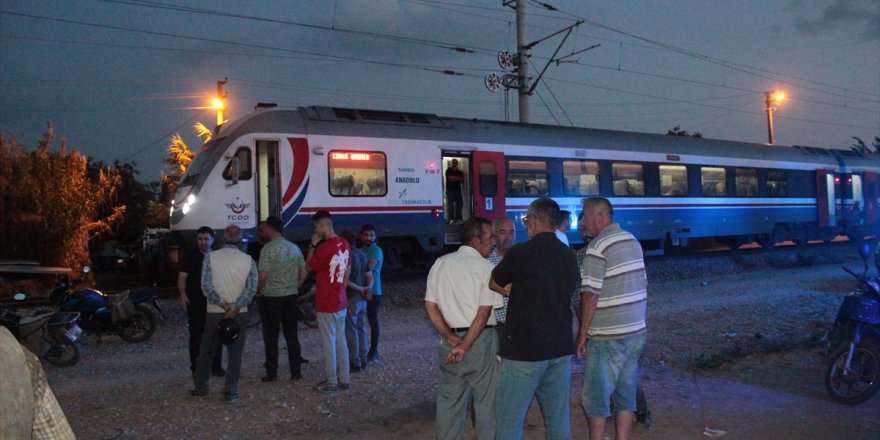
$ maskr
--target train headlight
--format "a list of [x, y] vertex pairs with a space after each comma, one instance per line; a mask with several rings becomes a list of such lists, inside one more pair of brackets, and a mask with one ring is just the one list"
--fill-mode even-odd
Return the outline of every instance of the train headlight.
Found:
[[185, 216], [191, 209], [192, 205], [196, 203], [197, 199], [195, 195], [191, 194], [190, 194], [185, 202], [182, 207], [182, 212]]

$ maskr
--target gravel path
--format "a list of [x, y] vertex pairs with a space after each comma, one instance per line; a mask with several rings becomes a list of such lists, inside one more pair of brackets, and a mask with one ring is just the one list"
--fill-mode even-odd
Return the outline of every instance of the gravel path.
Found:
[[[841, 257], [788, 256], [756, 261], [733, 258], [671, 259], [649, 262], [649, 343], [645, 356], [644, 382], [655, 420], [650, 432], [639, 427], [635, 439], [702, 438], [705, 427], [725, 431], [724, 439], [775, 438], [876, 438], [880, 431], [880, 396], [856, 407], [843, 407], [826, 398], [822, 381], [824, 370], [815, 349], [787, 349], [799, 345], [809, 346], [832, 320], [842, 297], [854, 284], [839, 268]], [[381, 360], [354, 376], [352, 390], [328, 395], [316, 394], [310, 387], [322, 378], [317, 330], [300, 328], [303, 355], [313, 362], [303, 368], [303, 381], [261, 384], [262, 342], [258, 327], [248, 331], [239, 402], [231, 405], [221, 400], [222, 379], [211, 379], [212, 393], [204, 399], [187, 396], [191, 384], [188, 367], [185, 317], [173, 300], [162, 300], [169, 319], [146, 344], [128, 344], [115, 337], [104, 337], [100, 344], [90, 338], [80, 364], [68, 369], [45, 365], [52, 385], [79, 439], [139, 439], [143, 438], [200, 439], [353, 438], [358, 439], [433, 438], [434, 397], [439, 375], [436, 364], [436, 337], [420, 306], [425, 274], [399, 272], [386, 280], [389, 293], [383, 313]], [[576, 439], [587, 438], [585, 421], [579, 405], [580, 374], [572, 378], [572, 424]], [[544, 438], [539, 410], [534, 404], [527, 421], [525, 438]], [[842, 250], [844, 259], [855, 251]], [[850, 259], [849, 267], [859, 266]]]

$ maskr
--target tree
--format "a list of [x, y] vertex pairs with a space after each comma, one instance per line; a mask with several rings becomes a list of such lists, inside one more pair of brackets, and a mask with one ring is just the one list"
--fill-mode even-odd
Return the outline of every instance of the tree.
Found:
[[54, 131], [50, 123], [43, 137], [38, 140], [36, 148], [31, 152], [13, 137], [0, 135], [0, 213], [0, 259], [14, 259], [35, 260], [44, 265], [56, 265], [78, 270], [89, 263], [88, 244], [90, 240], [107, 233], [124, 218], [127, 208], [116, 201], [120, 175], [112, 170], [100, 167], [90, 177], [87, 157], [76, 151], [67, 149], [66, 141], [62, 139], [58, 148], [53, 151]]
[[679, 136], [699, 138], [703, 137], [702, 133], [698, 132], [691, 134], [687, 131], [680, 128], [677, 124], [675, 127], [667, 131], [666, 135], [673, 136]]
[[[89, 160], [88, 165], [88, 172], [91, 177], [97, 176], [101, 169], [111, 169], [120, 177], [117, 189], [117, 202], [127, 208], [125, 218], [114, 226], [111, 232], [102, 237], [103, 239], [117, 241], [125, 245], [132, 245], [141, 241], [144, 230], [148, 228], [167, 227], [168, 221], [167, 209], [161, 214], [162, 209], [157, 209], [160, 182], [153, 182], [145, 184], [137, 180], [139, 173], [136, 162], [127, 163], [120, 163], [117, 159], [111, 167], [103, 163]], [[95, 246], [100, 243], [93, 243], [92, 250], [97, 250]]]
[[[186, 143], [179, 134], [175, 133], [172, 137], [167, 149], [168, 154], [165, 159], [166, 166], [161, 175], [161, 179], [163, 187], [162, 194], [162, 201], [170, 206], [170, 199], [181, 180], [187, 168], [191, 163], [195, 155], [189, 148]], [[195, 123], [193, 127], [198, 137], [206, 143], [212, 139], [212, 132], [203, 123]]]
[[880, 154], [880, 136], [875, 136], [871, 147], [868, 147], [864, 141], [858, 137], [853, 136], [852, 138], [856, 141], [850, 148], [854, 151], [859, 152], [864, 155], [873, 154]]

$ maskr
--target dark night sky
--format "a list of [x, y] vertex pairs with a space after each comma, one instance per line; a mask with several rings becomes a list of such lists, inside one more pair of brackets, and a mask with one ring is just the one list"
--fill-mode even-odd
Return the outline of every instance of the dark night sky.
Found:
[[[220, 79], [228, 77], [228, 119], [249, 113], [257, 102], [275, 102], [282, 106], [325, 105], [436, 113], [451, 116], [504, 119], [504, 92], [491, 93], [482, 85], [485, 74], [501, 71], [496, 62], [497, 51], [515, 49], [515, 13], [497, 0], [173, 1], [106, 0], [26, 1], [0, 0], [0, 130], [31, 146], [50, 120], [70, 146], [100, 160], [137, 161], [144, 180], [156, 180], [170, 135], [178, 131], [194, 146], [193, 121], [214, 125], [214, 110], [204, 110]], [[579, 62], [551, 65], [531, 102], [532, 122], [662, 133], [676, 125], [712, 138], [767, 142], [763, 91], [783, 89], [789, 97], [775, 113], [776, 143], [847, 148], [855, 135], [869, 142], [880, 133], [880, 0], [798, 0], [721, 2], [700, 0], [625, 1], [550, 0], [559, 12], [546, 11], [527, 1], [530, 42], [572, 24], [577, 16], [584, 19], [559, 52], [564, 55], [600, 43], [599, 47], [572, 58]], [[531, 72], [543, 67], [561, 39], [556, 36], [534, 48]], [[455, 52], [445, 46], [471, 47], [475, 53]], [[511, 94], [511, 118], [517, 119], [515, 94]], [[437, 73], [448, 68], [465, 74], [457, 77]]]

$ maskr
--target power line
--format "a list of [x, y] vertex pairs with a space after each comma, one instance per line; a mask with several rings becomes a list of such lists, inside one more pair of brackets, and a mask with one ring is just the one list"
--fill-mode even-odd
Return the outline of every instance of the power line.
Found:
[[[673, 102], [710, 108], [735, 111], [741, 113], [756, 115], [762, 115], [764, 112], [759, 112], [736, 109], [715, 105], [701, 103], [682, 99], [629, 91], [610, 87], [600, 86], [556, 78], [545, 77], [548, 79], [559, 82], [591, 88], [610, 91], [638, 96], [667, 100]], [[860, 126], [860, 125], [836, 123], [784, 116], [774, 116], [777, 118], [825, 125], [855, 128], [869, 129], [873, 130], [877, 127]]]
[[[449, 69], [444, 69], [440, 67], [386, 62], [353, 57], [348, 57], [291, 49], [255, 44], [201, 37], [165, 32], [153, 31], [80, 21], [0, 10], [0, 14], [23, 17], [34, 19], [93, 27], [112, 30], [183, 39], [198, 41], [231, 45], [266, 50], [270, 50], [322, 57], [338, 61], [349, 61], [391, 67], [395, 67], [439, 73], [447, 75], [466, 76]], [[478, 75], [471, 75], [478, 78]]]
[[456, 51], [464, 53], [473, 53], [478, 50], [490, 53], [494, 53], [493, 49], [483, 48], [471, 48], [418, 38], [392, 35], [335, 27], [277, 19], [224, 12], [215, 10], [175, 5], [152, 1], [126, 0], [97, 0], [108, 3], [184, 12], [240, 19], [301, 27], [318, 30], [336, 32], [409, 43]]
[[187, 120], [169, 132], [163, 135], [159, 138], [143, 147], [127, 157], [120, 162], [127, 162], [131, 159], [138, 156], [145, 151], [163, 140], [167, 139], [170, 136], [178, 132], [185, 126], [192, 123], [206, 111], [203, 109], [198, 112], [192, 117]]

